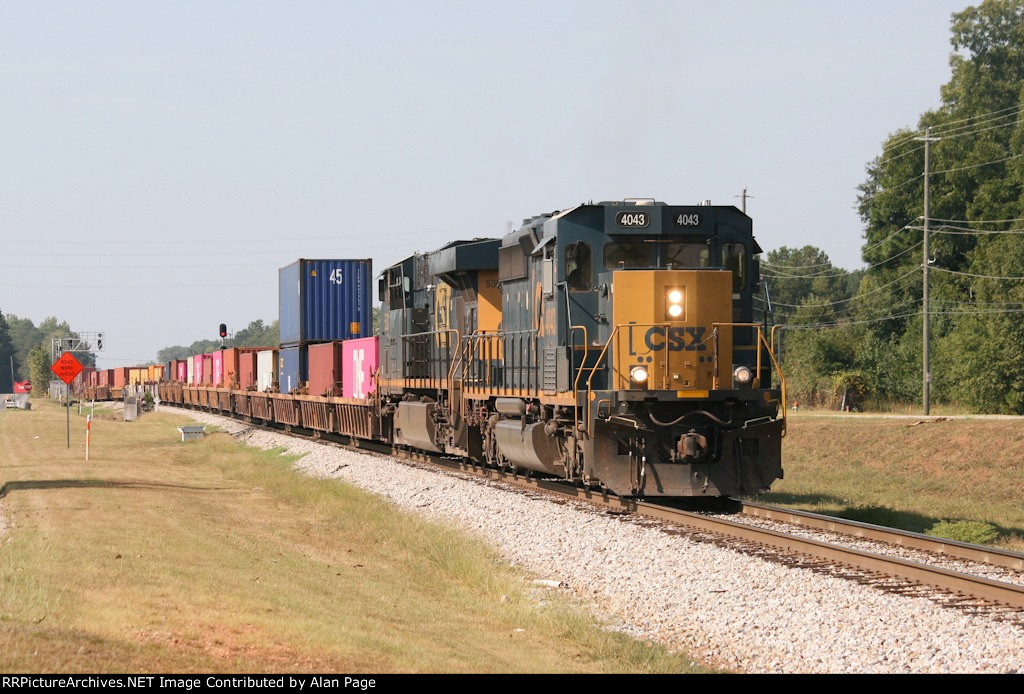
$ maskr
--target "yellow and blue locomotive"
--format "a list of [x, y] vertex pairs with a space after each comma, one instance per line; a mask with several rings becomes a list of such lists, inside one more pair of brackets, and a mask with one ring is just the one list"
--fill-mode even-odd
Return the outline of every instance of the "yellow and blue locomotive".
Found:
[[636, 497], [717, 496], [764, 492], [781, 474], [781, 439], [785, 432], [784, 383], [766, 335], [767, 326], [753, 321], [753, 296], [759, 285], [757, 253], [750, 218], [732, 206], [675, 206], [644, 199], [586, 204], [529, 219], [506, 237], [453, 242], [434, 252], [414, 255], [386, 269], [380, 278], [381, 320], [377, 415], [383, 437], [400, 446], [463, 456], [484, 464], [535, 472]]

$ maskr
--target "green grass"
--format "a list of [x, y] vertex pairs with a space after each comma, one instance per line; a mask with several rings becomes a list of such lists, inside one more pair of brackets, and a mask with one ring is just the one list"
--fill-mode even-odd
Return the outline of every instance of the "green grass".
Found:
[[543, 592], [543, 606], [527, 576], [509, 567], [483, 542], [401, 511], [385, 501], [337, 481], [311, 478], [292, 470], [293, 457], [243, 447], [223, 432], [183, 445], [175, 427], [187, 421], [168, 413], [148, 414], [132, 424], [106, 417], [94, 419], [91, 461], [84, 463], [84, 422], [72, 417], [72, 450], [65, 449], [64, 412], [51, 403], [37, 402], [31, 417], [0, 418], [2, 508], [12, 525], [0, 552], [0, 670], [40, 672], [274, 672], [279, 671], [416, 672], [693, 672], [690, 658], [601, 629], [589, 616], [554, 592]]
[[1024, 552], [1024, 505], [1021, 501], [1024, 484], [1024, 422], [1017, 420], [949, 420], [915, 424], [922, 420], [892, 419], [859, 415], [846, 417], [793, 416], [783, 446], [784, 480], [775, 483], [771, 492], [758, 498], [762, 501], [924, 533], [942, 521], [976, 521], [993, 525], [998, 535], [991, 543]]

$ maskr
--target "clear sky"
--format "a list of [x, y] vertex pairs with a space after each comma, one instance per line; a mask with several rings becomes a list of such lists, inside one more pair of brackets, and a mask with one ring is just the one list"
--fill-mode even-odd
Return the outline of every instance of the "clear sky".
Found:
[[417, 250], [428, 251], [452, 239], [502, 235], [511, 221], [588, 201], [651, 196], [672, 204], [736, 204], [744, 186], [754, 197], [747, 203], [761, 247], [818, 245], [841, 267], [859, 268], [863, 229], [855, 211], [856, 188], [886, 135], [939, 104], [939, 86], [949, 79], [949, 16], [971, 3], [945, 0], [718, 2], [699, 1], [353, 2], [329, 1], [3, 2], [0, 16], [0, 309], [36, 320], [55, 314], [80, 331], [106, 331], [102, 368], [149, 361], [161, 347], [214, 337], [220, 321], [237, 331], [251, 319], [277, 317], [277, 269], [297, 258], [373, 258], [375, 272]]

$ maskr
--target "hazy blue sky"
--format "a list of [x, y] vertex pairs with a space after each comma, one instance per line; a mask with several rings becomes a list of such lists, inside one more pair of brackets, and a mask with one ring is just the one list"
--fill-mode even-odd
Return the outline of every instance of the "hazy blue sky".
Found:
[[744, 185], [754, 197], [747, 203], [761, 247], [818, 245], [843, 267], [860, 267], [861, 225], [855, 211], [856, 188], [886, 135], [939, 104], [939, 86], [948, 80], [949, 15], [971, 4], [963, 1], [762, 2], [215, 2], [6, 2], [0, 6], [0, 309], [36, 320], [56, 313], [81, 331], [107, 331], [102, 367], [145, 362], [161, 347], [214, 337], [218, 322], [237, 330], [256, 317], [270, 321], [277, 316], [277, 268], [299, 257], [373, 257], [375, 269], [456, 238], [501, 235], [508, 222], [586, 201], [648, 196], [671, 203], [733, 204]]

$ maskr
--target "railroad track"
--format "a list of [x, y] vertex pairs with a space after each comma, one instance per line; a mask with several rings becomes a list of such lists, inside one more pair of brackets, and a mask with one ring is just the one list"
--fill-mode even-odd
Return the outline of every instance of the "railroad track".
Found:
[[[247, 422], [249, 425], [422, 464], [439, 466], [529, 489], [585, 501], [608, 510], [670, 524], [666, 528], [701, 542], [711, 542], [798, 568], [806, 568], [906, 596], [926, 597], [944, 606], [1024, 626], [1024, 586], [1017, 585], [923, 563], [733, 521], [729, 519], [647, 501], [619, 497], [604, 491], [567, 485], [556, 480], [476, 465], [464, 460], [419, 452], [308, 430], [293, 430]], [[735, 502], [741, 512], [760, 517], [919, 550], [1016, 570], [1024, 569], [1024, 555], [859, 522], [748, 502]]]

